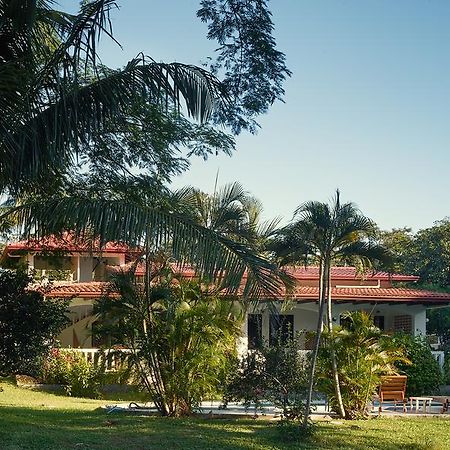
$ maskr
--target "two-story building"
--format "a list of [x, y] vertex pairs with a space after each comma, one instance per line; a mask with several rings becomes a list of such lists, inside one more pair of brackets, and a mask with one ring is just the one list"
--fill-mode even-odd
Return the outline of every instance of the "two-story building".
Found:
[[[125, 245], [108, 243], [100, 248], [75, 242], [67, 235], [65, 239], [50, 238], [39, 242], [20, 242], [7, 245], [0, 259], [0, 263], [5, 267], [25, 264], [37, 280], [51, 281], [46, 296], [69, 298], [71, 324], [59, 335], [62, 347], [95, 348], [97, 343], [93, 340], [91, 331], [95, 324], [95, 319], [92, 314], [93, 304], [106, 290], [111, 271], [125, 266], [137, 256]], [[415, 276], [378, 272], [359, 275], [354, 267], [333, 267], [331, 274], [333, 309], [333, 320], [339, 325], [344, 311], [363, 310], [369, 313], [378, 327], [388, 332], [402, 331], [416, 335], [426, 335], [426, 309], [450, 305], [450, 294], [419, 289], [411, 286], [419, 279]], [[272, 301], [261, 299], [256, 307], [249, 312], [243, 328], [241, 343], [242, 348], [251, 347], [260, 339], [271, 340], [278, 333], [313, 331], [317, 324], [319, 286], [319, 273], [317, 267], [298, 267], [290, 271], [296, 281], [296, 287], [289, 299], [282, 298]], [[183, 275], [189, 278], [194, 276], [194, 271], [186, 270]], [[142, 268], [138, 267], [137, 276], [143, 276]], [[307, 349], [310, 343], [305, 339], [303, 345]]]

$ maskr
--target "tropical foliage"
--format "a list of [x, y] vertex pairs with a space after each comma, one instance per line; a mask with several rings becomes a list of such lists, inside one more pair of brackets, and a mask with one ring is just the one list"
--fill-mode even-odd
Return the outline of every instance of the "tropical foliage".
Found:
[[304, 399], [306, 394], [307, 378], [307, 360], [300, 351], [300, 336], [296, 335], [293, 339], [283, 342], [279, 339], [271, 345], [264, 343], [256, 350], [248, 352], [238, 363], [234, 370], [230, 372], [224, 397], [225, 404], [231, 401], [242, 401], [247, 408], [254, 404], [255, 411], [261, 408], [263, 401], [269, 401], [282, 410], [284, 419], [295, 421], [303, 419], [304, 413]]
[[407, 362], [404, 357], [402, 347], [392, 345], [388, 347], [388, 342], [378, 328], [374, 326], [372, 318], [366, 312], [350, 312], [342, 316], [347, 326], [331, 329], [325, 329], [319, 354], [317, 376], [317, 384], [320, 391], [325, 392], [333, 410], [337, 410], [337, 403], [333, 381], [331, 352], [332, 348], [339, 363], [338, 367], [340, 390], [345, 411], [345, 418], [350, 419], [360, 418], [368, 415], [370, 404], [380, 382], [381, 376], [391, 374], [396, 372], [395, 364], [400, 361]]
[[0, 374], [7, 374], [15, 373], [33, 375], [37, 375], [41, 361], [52, 346], [58, 333], [67, 325], [67, 319], [65, 314], [66, 304], [62, 301], [45, 299], [42, 293], [27, 288], [32, 279], [23, 271], [0, 270]]
[[235, 355], [236, 339], [240, 332], [240, 310], [234, 302], [223, 298], [219, 298], [216, 292], [208, 290], [206, 286], [194, 281], [183, 281], [178, 278], [164, 259], [156, 263], [153, 259], [154, 266], [149, 267], [145, 285], [136, 282], [133, 271], [117, 275], [111, 286], [114, 296], [101, 299], [95, 309], [100, 321], [98, 329], [100, 333], [112, 340], [112, 343], [120, 344], [131, 350], [129, 361], [138, 371], [142, 385], [162, 415], [178, 416], [190, 414], [203, 399], [217, 392], [218, 387], [225, 376], [229, 359]]
[[210, 67], [213, 73], [224, 73], [223, 86], [232, 95], [233, 100], [225, 118], [219, 109], [218, 120], [231, 126], [234, 132], [238, 132], [242, 129], [254, 130], [258, 125], [255, 121], [256, 115], [266, 112], [268, 108], [274, 101], [283, 99], [284, 91], [282, 85], [286, 77], [291, 75], [285, 64], [285, 55], [277, 50], [275, 41], [272, 35], [273, 25], [270, 12], [267, 6], [267, 0], [255, 0], [251, 1], [235, 0], [202, 0], [197, 14], [200, 19], [208, 24], [208, 38], [217, 41], [220, 45], [217, 51], [217, 57], [211, 61]]
[[[139, 56], [128, 62], [123, 69], [112, 70], [100, 64], [97, 52], [98, 41], [104, 35], [114, 40], [109, 13], [118, 6], [114, 0], [91, 0], [82, 4], [77, 15], [54, 9], [52, 2], [45, 0], [27, 0], [22, 2], [2, 1], [0, 7], [2, 44], [1, 55], [1, 109], [2, 121], [0, 147], [2, 164], [0, 168], [2, 187], [26, 187], [25, 182], [47, 179], [50, 174], [57, 177], [65, 169], [73, 164], [80, 151], [106, 131], [111, 120], [116, 124], [127, 124], [126, 118], [136, 117], [129, 107], [137, 102], [163, 108], [149, 111], [157, 116], [155, 127], [162, 112], [173, 106], [177, 108], [183, 106], [188, 115], [205, 122], [212, 118], [216, 122], [226, 122], [238, 131], [242, 128], [250, 128], [248, 120], [265, 111], [275, 99], [282, 97], [283, 91], [281, 84], [289, 73], [284, 64], [284, 55], [276, 50], [272, 35], [273, 25], [265, 1], [248, 2], [233, 0], [234, 20], [230, 22], [228, 13], [216, 2], [201, 2], [199, 17], [209, 24], [209, 38], [218, 40], [221, 45], [215, 69], [224, 64], [228, 70], [223, 83], [204, 68], [178, 63], [157, 63], [149, 57]], [[240, 36], [231, 47], [224, 41], [236, 35]], [[270, 71], [258, 64], [262, 60], [271, 67]], [[256, 85], [258, 102], [253, 101]], [[248, 33], [250, 22], [252, 34]], [[232, 108], [231, 97], [235, 100]]]
[[407, 334], [400, 334], [389, 338], [388, 344], [402, 348], [410, 364], [398, 363], [397, 368], [403, 373], [408, 376], [407, 389], [407, 395], [412, 395], [416, 396], [429, 395], [438, 392], [439, 386], [442, 382], [442, 374], [438, 363], [432, 354], [429, 345], [423, 337], [419, 336], [414, 337]]
[[[387, 246], [395, 257], [393, 266], [396, 271], [402, 273], [414, 274], [420, 277], [418, 286], [425, 289], [437, 290], [446, 292], [450, 290], [450, 219], [444, 219], [437, 222], [431, 227], [412, 233], [411, 229], [406, 228], [380, 232], [381, 238], [385, 246]], [[450, 347], [450, 307], [427, 311], [428, 322], [427, 327], [428, 332], [439, 336], [443, 349], [449, 351]]]
[[[145, 240], [153, 249], [168, 248], [179, 261], [189, 260], [200, 274], [211, 279], [224, 278], [223, 282], [236, 290], [245, 269], [250, 273], [245, 295], [278, 290], [281, 285], [268, 262], [251, 254], [246, 246], [236, 244], [207, 230], [185, 217], [165, 184], [173, 175], [187, 168], [186, 156], [193, 154], [203, 156], [222, 150], [229, 154], [234, 147], [233, 138], [214, 128], [214, 124], [227, 124], [236, 132], [242, 129], [254, 129], [256, 115], [266, 111], [269, 105], [284, 93], [280, 84], [289, 73], [284, 64], [284, 55], [275, 50], [270, 14], [264, 1], [233, 0], [233, 21], [228, 15], [229, 2], [201, 2], [200, 19], [208, 23], [211, 38], [220, 41], [216, 68], [223, 81], [204, 68], [178, 63], [159, 63], [141, 55], [128, 62], [123, 69], [111, 69], [101, 65], [97, 52], [97, 42], [103, 35], [113, 39], [110, 15], [116, 4], [113, 0], [84, 1], [77, 15], [55, 10], [52, 2], [44, 0], [28, 0], [24, 2], [8, 1], [0, 2], [1, 32], [4, 37], [1, 53], [0, 90], [2, 123], [0, 131], [0, 191], [12, 194], [17, 206], [8, 216], [8, 220], [24, 225], [24, 234], [39, 237], [69, 229], [83, 238], [122, 241], [132, 245], [142, 245]], [[221, 26], [228, 28], [224, 36], [218, 32]], [[234, 39], [234, 51], [228, 44], [227, 39]], [[249, 33], [249, 19], [254, 33]], [[227, 67], [222, 74], [219, 66]]]
[[44, 383], [49, 384], [57, 384], [62, 386], [67, 395], [77, 397], [81, 397], [96, 398], [100, 397], [100, 387], [104, 369], [100, 364], [96, 369], [92, 363], [88, 362], [81, 353], [75, 351], [53, 348], [46, 357], [44, 361], [39, 375]]
[[420, 282], [427, 285], [434, 285], [443, 288], [450, 286], [450, 219], [445, 219], [436, 222], [432, 227], [420, 230], [416, 233], [412, 233], [411, 229], [405, 228], [382, 232], [380, 234], [381, 238], [387, 247], [389, 247], [395, 256], [396, 267], [399, 272], [415, 274], [420, 277]]
[[[310, 369], [309, 386], [306, 409], [306, 418], [310, 409], [316, 363], [324, 321], [324, 311], [327, 306], [327, 327], [332, 330], [331, 264], [344, 264], [349, 263], [356, 266], [363, 273], [376, 263], [387, 258], [387, 251], [376, 241], [376, 228], [374, 223], [362, 214], [353, 203], [341, 203], [339, 190], [334, 199], [331, 205], [315, 201], [308, 202], [298, 207], [294, 216], [294, 222], [281, 230], [272, 247], [281, 265], [314, 262], [319, 266], [320, 277], [319, 288], [319, 312]], [[341, 416], [345, 418], [345, 410], [339, 391], [340, 387], [337, 360], [332, 346], [330, 354], [333, 368], [333, 377], [336, 394], [335, 398], [339, 406], [338, 411]]]
[[194, 221], [200, 225], [239, 242], [245, 243], [258, 253], [264, 253], [268, 239], [274, 231], [279, 220], [261, 221], [262, 204], [248, 193], [239, 182], [234, 182], [217, 189], [213, 194], [207, 194], [195, 188], [188, 188], [179, 193], [187, 209], [186, 213], [192, 216]]

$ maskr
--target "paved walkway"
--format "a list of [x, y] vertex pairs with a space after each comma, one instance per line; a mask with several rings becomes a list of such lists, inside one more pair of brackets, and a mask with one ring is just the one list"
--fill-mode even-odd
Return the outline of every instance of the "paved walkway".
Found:
[[[229, 403], [226, 408], [221, 408], [221, 402], [217, 401], [211, 401], [207, 402], [203, 402], [198, 412], [205, 415], [213, 417], [237, 417], [260, 418], [264, 417], [270, 419], [279, 417], [281, 410], [269, 404], [264, 404], [262, 408], [256, 409], [253, 406], [247, 409], [240, 404], [236, 403]], [[446, 413], [442, 414], [442, 404], [433, 403], [429, 412], [424, 413], [421, 407], [418, 412], [408, 406], [406, 413], [402, 411], [402, 406], [397, 405], [397, 409], [395, 411], [394, 404], [384, 403], [381, 415], [386, 416], [419, 417], [434, 416], [450, 419], [450, 413]], [[105, 407], [109, 413], [120, 412], [134, 412], [138, 414], [153, 414], [158, 412], [152, 403], [147, 403], [121, 403], [119, 404], [106, 405]], [[334, 413], [329, 412], [325, 404], [323, 403], [315, 403], [312, 418], [314, 420], [331, 420], [336, 417]], [[375, 408], [372, 410], [371, 415], [378, 416], [378, 406], [375, 402]]]

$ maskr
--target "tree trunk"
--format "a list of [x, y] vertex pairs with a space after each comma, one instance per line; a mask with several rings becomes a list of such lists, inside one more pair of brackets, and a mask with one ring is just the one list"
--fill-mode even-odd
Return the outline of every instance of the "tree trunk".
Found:
[[328, 277], [327, 295], [328, 325], [330, 335], [331, 343], [331, 347], [330, 352], [331, 356], [332, 370], [333, 381], [339, 416], [345, 419], [346, 415], [342, 399], [342, 396], [340, 388], [339, 376], [336, 355], [334, 348], [333, 324], [332, 315], [332, 307], [331, 284], [331, 274]]
[[309, 373], [309, 383], [308, 387], [307, 400], [305, 408], [305, 413], [303, 423], [303, 427], [306, 428], [308, 424], [308, 421], [311, 409], [312, 395], [314, 384], [314, 377], [320, 343], [321, 334], [323, 329], [323, 319], [326, 302], [326, 298], [324, 295], [323, 283], [324, 279], [324, 268], [322, 262], [320, 264], [320, 272], [319, 295], [319, 309], [318, 316], [315, 339], [314, 340], [314, 345]]

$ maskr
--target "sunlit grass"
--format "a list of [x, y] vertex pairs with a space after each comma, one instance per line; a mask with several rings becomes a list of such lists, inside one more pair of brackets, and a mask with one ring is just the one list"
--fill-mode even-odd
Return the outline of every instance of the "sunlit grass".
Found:
[[236, 419], [202, 419], [198, 418], [174, 419], [118, 413], [109, 414], [101, 407], [110, 401], [72, 398], [18, 388], [11, 384], [0, 383], [3, 390], [0, 394], [0, 448], [5, 450], [20, 449], [164, 449], [245, 449], [252, 450], [275, 449], [325, 449], [354, 450], [364, 449], [375, 450], [387, 449], [422, 450], [440, 450], [450, 449], [450, 421], [442, 418], [383, 418], [365, 421], [357, 421], [322, 423], [318, 425], [317, 432], [311, 440], [297, 443], [287, 443], [281, 440], [274, 423], [266, 420]]

